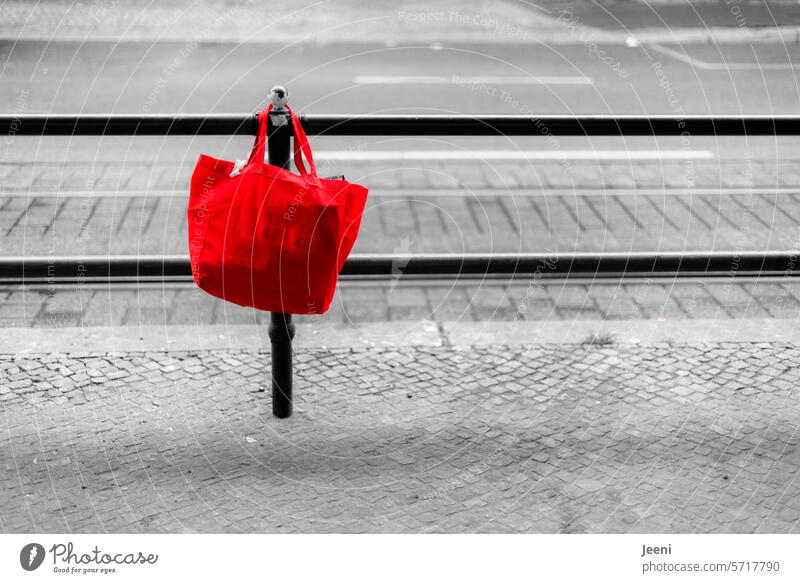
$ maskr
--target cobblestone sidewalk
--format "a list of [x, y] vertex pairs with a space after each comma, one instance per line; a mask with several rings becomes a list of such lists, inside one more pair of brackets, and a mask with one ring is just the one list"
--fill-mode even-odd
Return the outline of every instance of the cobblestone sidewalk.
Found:
[[[391, 252], [399, 248], [414, 252], [517, 252], [521, 250], [584, 251], [681, 250], [756, 250], [797, 248], [800, 234], [796, 217], [800, 215], [800, 162], [744, 164], [737, 160], [697, 166], [698, 183], [694, 187], [679, 163], [650, 164], [577, 163], [568, 171], [557, 164], [500, 164], [488, 167], [441, 163], [424, 169], [371, 165], [342, 168], [347, 177], [372, 189], [355, 252]], [[4, 254], [186, 254], [186, 203], [191, 166], [104, 163], [69, 166], [1, 164], [0, 237]]]
[[[415, 321], [460, 321], [471, 322], [621, 320], [684, 320], [705, 319], [720, 320], [797, 318], [800, 313], [800, 283], [791, 278], [773, 277], [769, 278], [647, 279], [635, 281], [554, 281], [543, 283], [521, 280], [512, 283], [495, 280], [454, 283], [450, 282], [406, 283], [401, 278], [379, 285], [341, 282], [330, 310], [324, 316], [312, 316], [313, 321], [356, 324], [368, 322]], [[14, 286], [0, 287], [0, 328], [169, 325], [262, 324], [268, 320], [266, 313], [224, 302], [208, 295], [189, 284], [167, 285], [143, 284], [139, 286]]]
[[281, 421], [270, 418], [268, 396], [256, 391], [264, 385], [267, 354], [242, 350], [94, 353], [0, 356], [0, 460], [0, 530], [7, 532], [646, 532], [797, 532], [800, 519], [800, 453], [797, 345], [740, 342], [674, 345], [547, 345], [480, 347], [401, 347], [361, 349], [306, 349], [296, 355], [296, 416]]

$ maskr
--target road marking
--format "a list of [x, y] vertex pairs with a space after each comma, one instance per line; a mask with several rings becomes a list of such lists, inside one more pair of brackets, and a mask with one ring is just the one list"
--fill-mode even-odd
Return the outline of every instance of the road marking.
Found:
[[793, 70], [800, 65], [767, 63], [762, 64], [748, 63], [714, 63], [701, 60], [679, 51], [657, 44], [650, 44], [649, 48], [692, 66], [694, 68], [700, 70], [714, 70], [729, 71], [738, 70], [745, 71], [754, 70], [758, 71], [767, 70], [785, 70], [789, 71]]
[[512, 160], [561, 161], [610, 160], [617, 161], [668, 160], [685, 160], [714, 159], [713, 152], [706, 150], [498, 150], [399, 150], [356, 151], [343, 150], [339, 151], [318, 151], [314, 156], [317, 161], [405, 161], [413, 160], [428, 161], [479, 161]]
[[445, 76], [402, 76], [360, 75], [353, 78], [354, 84], [425, 84], [448, 85], [593, 85], [593, 79], [583, 76], [461, 76], [457, 75]]

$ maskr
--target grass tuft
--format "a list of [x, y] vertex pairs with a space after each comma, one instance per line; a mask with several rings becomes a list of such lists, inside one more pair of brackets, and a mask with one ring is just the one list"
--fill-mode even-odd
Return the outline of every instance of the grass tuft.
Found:
[[615, 343], [615, 336], [611, 333], [605, 332], [603, 333], [592, 333], [580, 343], [583, 346], [606, 346], [611, 345]]

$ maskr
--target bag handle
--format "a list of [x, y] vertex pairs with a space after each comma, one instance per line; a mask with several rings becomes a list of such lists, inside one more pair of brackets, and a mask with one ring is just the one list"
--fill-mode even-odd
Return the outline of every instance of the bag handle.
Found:
[[[316, 168], [308, 139], [296, 114], [287, 106], [293, 124], [294, 142], [294, 161], [298, 171], [302, 175], [309, 174], [303, 162], [304, 155], [309, 166], [311, 175], [316, 177]], [[271, 104], [268, 107], [257, 115], [258, 126], [254, 144], [252, 151], [248, 160], [248, 165], [257, 162], [263, 165], [266, 155], [266, 150], [268, 119], [269, 115], [273, 108]]]
[[304, 155], [308, 163], [311, 175], [316, 177], [317, 173], [316, 168], [308, 139], [301, 124], [299, 119], [291, 108], [285, 106], [290, 113], [293, 126], [294, 134], [294, 155], [295, 165], [301, 175], [305, 175], [308, 173], [303, 163], [302, 157]]
[[253, 147], [250, 155], [248, 159], [248, 165], [254, 163], [263, 164], [266, 156], [266, 144], [267, 124], [268, 116], [273, 106], [269, 105], [266, 109], [257, 114], [257, 130]]

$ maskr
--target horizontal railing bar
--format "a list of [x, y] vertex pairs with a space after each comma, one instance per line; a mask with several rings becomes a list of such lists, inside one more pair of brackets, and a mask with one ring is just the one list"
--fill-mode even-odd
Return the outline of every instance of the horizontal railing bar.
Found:
[[25, 114], [21, 115], [0, 115], [0, 131], [14, 136], [56, 136], [147, 135], [255, 135], [257, 126], [254, 114], [46, 114]]
[[800, 116], [687, 116], [682, 118], [666, 115], [645, 116], [625, 115], [549, 115], [409, 116], [364, 116], [308, 115], [302, 117], [303, 126], [309, 134], [320, 135], [486, 135], [531, 136], [555, 135], [560, 136], [583, 136], [612, 135], [617, 136], [690, 135], [800, 135]]
[[[506, 254], [356, 254], [349, 257], [340, 275], [349, 279], [395, 279], [400, 277], [453, 279], [504, 276], [516, 278], [598, 278], [701, 276], [716, 277], [785, 275], [794, 277], [800, 275], [800, 251], [778, 252], [605, 253]], [[21, 257], [0, 257], [0, 283], [52, 282], [177, 281], [191, 279], [191, 271], [188, 256], [162, 256]]]
[[[299, 117], [308, 135], [450, 135], [483, 136], [487, 135], [540, 136], [544, 135], [579, 136], [614, 135], [618, 136], [741, 135], [800, 135], [800, 115], [689, 115], [680, 117], [666, 115], [365, 115], [304, 114]], [[254, 114], [0, 114], [0, 133], [11, 136], [165, 135], [254, 135], [257, 128]]]

